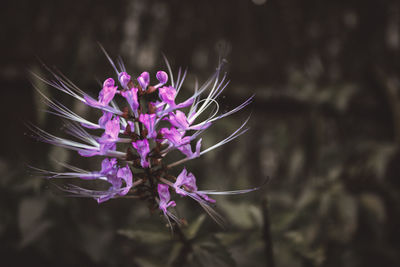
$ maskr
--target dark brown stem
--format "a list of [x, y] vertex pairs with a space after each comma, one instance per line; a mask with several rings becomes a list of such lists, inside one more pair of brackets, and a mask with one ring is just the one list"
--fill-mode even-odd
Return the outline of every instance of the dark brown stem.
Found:
[[149, 181], [152, 193], [155, 197], [156, 194], [156, 188], [154, 183], [152, 174], [149, 169], [145, 169], [146, 174], [148, 178], [148, 182]]
[[175, 230], [180, 242], [182, 243], [182, 247], [176, 259], [172, 265], [173, 266], [177, 267], [186, 266], [187, 259], [190, 253], [191, 251], [192, 253], [192, 245], [190, 240], [188, 239], [187, 238], [184, 233], [181, 229], [179, 225], [178, 224], [175, 228]]
[[265, 244], [266, 264], [267, 267], [274, 267], [275, 263], [273, 255], [273, 246], [271, 233], [269, 209], [269, 205], [267, 197], [265, 197], [262, 202], [263, 216], [264, 221], [263, 236]]

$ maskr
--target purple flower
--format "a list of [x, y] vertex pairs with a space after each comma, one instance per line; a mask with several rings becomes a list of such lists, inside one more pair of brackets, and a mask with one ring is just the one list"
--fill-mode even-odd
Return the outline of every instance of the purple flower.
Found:
[[155, 101], [157, 102], [150, 102], [151, 105], [155, 107], [155, 110], [157, 114], [162, 112], [163, 108], [164, 107], [166, 103], [159, 101]]
[[113, 114], [111, 112], [103, 111], [103, 115], [98, 121], [98, 125], [99, 123], [100, 128], [105, 128], [105, 126], [111, 119]]
[[127, 86], [130, 80], [131, 80], [131, 76], [129, 75], [125, 72], [121, 72], [118, 76], [118, 79], [121, 85], [124, 89], [127, 89]]
[[186, 131], [190, 126], [185, 114], [182, 112], [183, 111], [177, 110], [175, 114], [171, 112], [168, 119], [165, 120], [167, 120], [175, 127], [184, 131]]
[[156, 77], [159, 81], [159, 82], [163, 84], [167, 83], [168, 79], [168, 76], [166, 72], [162, 71], [158, 71], [156, 75]]
[[103, 84], [103, 87], [99, 94], [98, 101], [97, 101], [90, 97], [86, 95], [84, 97], [85, 100], [87, 105], [94, 107], [104, 107], [108, 105], [114, 97], [116, 93], [117, 89], [117, 86], [113, 86], [116, 84], [112, 78], [108, 78]]
[[168, 104], [168, 106], [165, 110], [157, 111], [157, 116], [158, 114], [160, 118], [171, 112], [176, 109], [183, 108], [190, 106], [194, 101], [194, 97], [190, 98], [183, 102], [179, 104], [175, 104], [175, 100], [176, 96], [177, 93], [175, 88], [171, 86], [164, 86], [159, 89], [159, 97], [164, 103]]
[[102, 162], [101, 167], [101, 171], [99, 173], [103, 175], [111, 174], [110, 173], [114, 171], [113, 170], [117, 163], [117, 159], [115, 158], [110, 158], [112, 159], [105, 158]]
[[190, 143], [190, 138], [188, 137], [184, 137], [181, 142], [185, 145], [183, 145], [179, 147], [177, 147], [182, 153], [186, 155], [188, 159], [192, 159], [200, 156], [201, 143], [202, 139], [201, 140], [200, 138], [196, 144], [196, 148], [195, 152], [192, 152], [192, 149]]
[[132, 110], [135, 114], [136, 118], [138, 115], [137, 111], [139, 107], [138, 97], [137, 95], [138, 89], [134, 87], [133, 87], [129, 90], [125, 91], [121, 91], [121, 95], [126, 99]]
[[135, 128], [134, 122], [130, 121], [127, 121], [127, 124], [124, 130], [126, 132], [128, 127], [130, 128], [130, 132], [134, 132]]
[[113, 79], [111, 78], [106, 79], [103, 83], [103, 88], [105, 88], [114, 87], [115, 83]]
[[114, 140], [118, 139], [118, 135], [120, 130], [120, 121], [119, 117], [115, 117], [114, 119], [108, 121], [105, 125], [105, 133], [110, 136], [110, 138]]
[[105, 126], [105, 131], [103, 135], [98, 140], [100, 144], [112, 143], [116, 143], [118, 141], [118, 137], [120, 130], [120, 121], [119, 117], [117, 117], [113, 119], [108, 121]]
[[125, 188], [118, 194], [122, 196], [127, 194], [132, 186], [132, 173], [128, 165], [125, 166], [127, 167], [120, 168], [117, 173], [117, 177], [120, 179], [124, 180], [126, 185]]
[[79, 176], [79, 178], [86, 180], [90, 180], [97, 179], [102, 176], [106, 176], [106, 175], [110, 174], [117, 162], [117, 159], [115, 158], [110, 158], [112, 159], [105, 158], [102, 162], [101, 166], [101, 170], [98, 172], [87, 173], [86, 175]]
[[146, 91], [146, 89], [150, 82], [150, 77], [148, 72], [143, 72], [137, 79], [137, 80], [143, 91]]
[[98, 125], [90, 125], [86, 123], [80, 123], [82, 126], [91, 129], [97, 129], [102, 128], [104, 129], [107, 122], [111, 119], [113, 114], [111, 112], [103, 111], [103, 117], [102, 115], [98, 121]]
[[176, 129], [172, 127], [171, 129], [166, 128], [162, 128], [160, 131], [164, 138], [170, 142], [170, 145], [176, 148], [186, 155], [188, 159], [192, 159], [200, 156], [201, 143], [201, 139], [199, 139], [196, 145], [196, 149], [195, 152], [192, 152], [191, 143], [190, 145], [191, 138], [188, 136], [182, 137], [184, 136], [184, 132], [179, 131]]
[[104, 144], [100, 144], [98, 148], [79, 149], [78, 152], [81, 156], [88, 157], [90, 157], [98, 155], [106, 155], [108, 151], [114, 151], [116, 148], [116, 144], [114, 143], [102, 143]]
[[[128, 166], [118, 169], [116, 157], [111, 159], [105, 158], [102, 162], [100, 171], [91, 173], [79, 177], [86, 180], [100, 179], [105, 180], [112, 185], [106, 190], [108, 191], [98, 192], [95, 198], [99, 204], [110, 199], [117, 195], [121, 196], [126, 195], [129, 191], [132, 185], [132, 174]], [[126, 181], [125, 182], [126, 186], [121, 190], [122, 180]]]
[[159, 207], [163, 212], [164, 214], [168, 214], [167, 208], [171, 206], [173, 207], [177, 206], [176, 205], [175, 201], [170, 201], [170, 199], [169, 186], [164, 184], [158, 184], [158, 188], [159, 200]]
[[[101, 203], [108, 200], [116, 195], [123, 196], [127, 194], [132, 186], [132, 174], [130, 169], [128, 165], [126, 167], [120, 168], [116, 165], [117, 161], [114, 157], [112, 160], [104, 159], [102, 163], [102, 168], [100, 174], [106, 177], [108, 182], [111, 184], [110, 188], [105, 192], [107, 193], [97, 199], [98, 203]], [[121, 189], [122, 185], [122, 180], [125, 181], [125, 187]]]
[[150, 151], [149, 146], [149, 144], [147, 139], [143, 139], [145, 140], [137, 140], [136, 142], [132, 142], [132, 146], [136, 149], [141, 159], [141, 166], [144, 168], [148, 168], [149, 166], [149, 161], [147, 160], [147, 156]]
[[140, 114], [139, 119], [139, 120], [146, 128], [148, 132], [147, 137], [148, 138], [154, 138], [157, 136], [157, 132], [155, 130], [155, 126], [156, 114]]
[[[183, 196], [186, 196], [190, 194], [194, 194], [209, 202], [215, 203], [215, 200], [210, 198], [205, 194], [203, 193], [199, 193], [198, 190], [196, 183], [196, 179], [194, 175], [191, 173], [187, 173], [187, 170], [184, 168], [180, 174], [179, 174], [175, 183], [174, 184], [175, 192]], [[180, 188], [184, 187], [184, 189]]]
[[183, 133], [172, 127], [171, 129], [166, 128], [162, 128], [160, 131], [160, 132], [166, 140], [168, 140], [174, 147], [178, 147], [182, 145], [183, 143], [182, 144]]
[[156, 77], [159, 81], [159, 84], [156, 85], [155, 88], [158, 88], [166, 83], [167, 83], [168, 79], [168, 76], [166, 72], [162, 71], [158, 71], [156, 75]]
[[171, 86], [164, 86], [159, 89], [159, 96], [161, 100], [171, 106], [175, 106], [176, 89]]
[[169, 117], [164, 120], [168, 120], [171, 124], [172, 125], [179, 129], [184, 131], [191, 130], [204, 130], [208, 128], [211, 124], [210, 122], [205, 122], [200, 124], [196, 126], [191, 126], [186, 116], [182, 111], [178, 110], [174, 113], [173, 112], [169, 113]]
[[119, 195], [121, 191], [120, 189], [122, 185], [122, 181], [121, 180], [116, 174], [116, 173], [111, 174], [113, 175], [107, 175], [107, 183], [108, 181], [111, 185], [108, 190], [103, 193], [103, 195], [98, 197], [97, 200], [98, 203], [102, 203], [112, 198], [117, 195]]
[[[187, 195], [187, 191], [192, 192], [196, 192], [197, 190], [196, 180], [195, 176], [191, 173], [188, 174], [186, 168], [184, 168], [180, 174], [179, 174], [175, 183], [174, 182], [174, 187], [177, 193], [181, 195], [186, 196]], [[182, 190], [181, 187], [184, 186], [186, 187], [186, 190]]]
[[[65, 189], [68, 192], [96, 199], [99, 203], [129, 194], [139, 197], [144, 196], [155, 205], [158, 204], [172, 229], [171, 219], [179, 225], [182, 221], [172, 212], [168, 211], [168, 207], [177, 205], [171, 199], [169, 187], [174, 188], [176, 193], [182, 196], [188, 196], [196, 201], [218, 222], [222, 221], [221, 217], [213, 210], [210, 204], [216, 202], [207, 195], [239, 194], [256, 190], [257, 188], [233, 191], [199, 191], [196, 182], [196, 177], [184, 168], [174, 181], [173, 168], [223, 145], [235, 139], [246, 131], [245, 126], [247, 120], [235, 131], [215, 144], [200, 151], [202, 139], [198, 140], [193, 151], [191, 142], [195, 142], [199, 135], [215, 121], [239, 111], [251, 102], [251, 97], [236, 108], [218, 115], [219, 106], [217, 101], [227, 84], [225, 75], [221, 75], [221, 65], [204, 85], [196, 86], [193, 94], [183, 102], [177, 104], [178, 93], [181, 89], [187, 73], [180, 70], [175, 81], [171, 72], [158, 71], [155, 75], [159, 83], [150, 87], [150, 74], [146, 72], [141, 73], [136, 82], [127, 72], [121, 60], [115, 64], [107, 54], [121, 87], [120, 91], [112, 78], [106, 79], [96, 99], [89, 96], [71, 82], [62, 76], [54, 74], [56, 81], [47, 81], [57, 89], [92, 107], [102, 110], [103, 114], [98, 120], [97, 124], [80, 116], [56, 100], [52, 100], [43, 94], [45, 102], [53, 109], [52, 113], [71, 121], [65, 123], [66, 132], [72, 136], [72, 140], [59, 137], [33, 126], [33, 130], [39, 139], [54, 145], [77, 151], [83, 158], [99, 155], [104, 156], [100, 171], [88, 171], [66, 164], [62, 165], [70, 170], [63, 172], [47, 172], [48, 178], [79, 178], [85, 180], [99, 180], [109, 183], [107, 190], [91, 190], [72, 185]], [[176, 149], [182, 152], [181, 159], [172, 162], [167, 153]], [[101, 137], [87, 129], [104, 129]], [[188, 114], [182, 109], [191, 106]], [[156, 184], [158, 193], [153, 189]], [[122, 101], [124, 106], [118, 106]], [[170, 86], [166, 85], [170, 79]], [[203, 94], [208, 90], [207, 96]], [[215, 112], [209, 112], [214, 108]], [[148, 102], [150, 98], [153, 102]]]

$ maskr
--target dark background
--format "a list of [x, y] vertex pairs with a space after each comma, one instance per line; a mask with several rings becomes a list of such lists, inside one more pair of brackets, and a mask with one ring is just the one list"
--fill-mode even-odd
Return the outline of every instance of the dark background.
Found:
[[[1, 115], [0, 186], [0, 253], [2, 266], [164, 266], [272, 266], [381, 266], [400, 266], [399, 210], [400, 136], [400, 2], [395, 0], [333, 1], [310, 0], [138, 1], [19, 1], [3, 2], [0, 17], [1, 37], [0, 99]], [[178, 200], [179, 211], [190, 223], [184, 230], [186, 240], [171, 234], [157, 213], [150, 214], [145, 203], [131, 199], [115, 199], [99, 205], [93, 199], [66, 198], [47, 181], [31, 174], [27, 165], [53, 170], [59, 169], [52, 159], [73, 163], [81, 167], [96, 166], [90, 158], [82, 160], [77, 154], [35, 142], [25, 124], [31, 122], [53, 133], [59, 133], [63, 122], [47, 113], [31, 83], [75, 110], [81, 108], [71, 98], [61, 95], [32, 78], [29, 71], [48, 76], [40, 62], [55, 66], [83, 89], [95, 95], [97, 88], [96, 80], [103, 80], [114, 73], [96, 43], [101, 43], [112, 57], [122, 56], [130, 73], [138, 74], [145, 70], [152, 72], [165, 68], [161, 54], [166, 53], [176, 73], [179, 66], [189, 67], [189, 75], [183, 90], [189, 92], [196, 76], [202, 82], [214, 71], [220, 54], [226, 55], [228, 76], [231, 82], [221, 99], [222, 111], [232, 108], [251, 95], [256, 94], [254, 103], [238, 114], [220, 121], [207, 132], [203, 143], [208, 146], [228, 135], [251, 113], [250, 131], [238, 139], [187, 165], [196, 176], [200, 187], [222, 190], [240, 189], [256, 186], [270, 176], [270, 182], [257, 192], [238, 196], [217, 197], [218, 210], [229, 221], [226, 230], [219, 228], [196, 204], [187, 199]], [[97, 114], [88, 111], [88, 116], [95, 118]], [[268, 254], [272, 242], [273, 258]]]

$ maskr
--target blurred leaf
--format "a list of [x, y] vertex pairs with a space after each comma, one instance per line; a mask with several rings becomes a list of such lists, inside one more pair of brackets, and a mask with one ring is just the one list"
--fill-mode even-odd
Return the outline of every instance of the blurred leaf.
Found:
[[282, 210], [279, 215], [272, 215], [271, 230], [273, 232], [280, 232], [284, 231], [289, 228], [292, 223], [297, 219], [299, 212], [293, 211], [293, 210], [283, 212]]
[[83, 239], [83, 243], [82, 245], [83, 249], [91, 258], [94, 262], [99, 262], [107, 258], [109, 252], [108, 248], [112, 246], [112, 242], [114, 234], [113, 229], [96, 228], [91, 225], [80, 224], [81, 235]]
[[292, 231], [285, 234], [286, 239], [287, 238], [292, 242], [291, 246], [293, 250], [294, 251], [302, 257], [300, 258], [305, 258], [313, 262], [313, 266], [319, 266], [324, 262], [325, 258], [325, 253], [323, 248], [321, 247], [316, 247], [316, 248], [311, 246], [310, 243], [311, 240], [308, 240], [304, 235], [304, 234], [299, 231]]
[[152, 258], [134, 257], [136, 258], [134, 260], [137, 265], [143, 267], [156, 267], [160, 266], [160, 264], [156, 262], [154, 262], [154, 257]]
[[360, 203], [365, 210], [370, 214], [370, 218], [371, 218], [375, 219], [378, 223], [382, 223], [385, 221], [386, 217], [386, 213], [384, 204], [381, 198], [380, 199], [377, 195], [370, 193], [363, 193], [360, 198]]
[[236, 263], [226, 248], [226, 247], [221, 244], [217, 238], [213, 237], [193, 245], [193, 266], [202, 266], [206, 267], [213, 266], [227, 266], [231, 267], [236, 266]]
[[167, 266], [171, 266], [177, 259], [180, 254], [181, 251], [183, 247], [183, 244], [181, 243], [174, 243], [174, 244], [171, 251], [170, 251], [168, 259], [168, 263]]
[[243, 237], [243, 232], [220, 232], [215, 234], [215, 236], [220, 240], [221, 244], [228, 247], [229, 246], [237, 242], [241, 242], [240, 241]]
[[302, 193], [296, 204], [296, 205], [299, 210], [304, 209], [310, 205], [314, 204], [317, 200], [318, 197], [317, 192], [314, 188], [310, 187], [307, 187]]
[[251, 204], [245, 202], [235, 203], [226, 200], [219, 201], [219, 205], [225, 213], [227, 217], [228, 222], [239, 227], [243, 229], [250, 229], [256, 227], [260, 227], [262, 224], [262, 213], [261, 208]]
[[304, 255], [305, 256], [309, 259], [312, 260], [314, 266], [320, 266], [324, 263], [325, 259], [325, 251], [322, 247], [318, 247], [318, 248], [307, 251]]
[[290, 231], [286, 233], [285, 236], [287, 238], [294, 244], [300, 245], [304, 243], [305, 241], [304, 237], [302, 233], [298, 231]]
[[348, 104], [357, 91], [357, 90], [353, 85], [347, 84], [345, 85], [344, 85], [339, 88], [336, 87], [329, 90], [335, 91], [335, 105], [337, 109], [341, 111], [345, 111], [348, 105]]
[[31, 230], [24, 233], [23, 237], [20, 243], [20, 247], [22, 248], [34, 242], [35, 241], [45, 233], [46, 231], [52, 224], [49, 220], [47, 220], [43, 221], [37, 222], [33, 228], [31, 228]]
[[387, 167], [388, 162], [392, 159], [393, 155], [399, 150], [396, 147], [391, 144], [386, 144], [388, 145], [377, 145], [373, 147], [371, 153], [369, 153], [370, 157], [369, 157], [365, 167], [369, 168], [371, 171], [375, 173], [376, 177], [380, 178], [380, 179], [384, 178], [384, 177]]
[[46, 203], [43, 199], [37, 198], [26, 198], [21, 201], [19, 208], [18, 216], [19, 226], [21, 232], [24, 232], [28, 230], [40, 219], [44, 212], [46, 208]]
[[357, 222], [358, 208], [357, 203], [355, 198], [349, 194], [344, 194], [338, 198], [338, 207], [339, 215], [345, 227], [343, 229], [345, 234], [348, 234], [353, 233], [357, 226]]
[[290, 245], [286, 244], [289, 242], [277, 242], [275, 243], [274, 244], [274, 255], [276, 262], [276, 266], [299, 267], [303, 266], [301, 262], [292, 250]]
[[331, 212], [332, 202], [332, 194], [328, 193], [327, 193], [320, 195], [319, 204], [319, 212], [320, 216], [325, 217], [329, 216], [330, 210]]
[[265, 241], [260, 230], [251, 230], [249, 231], [244, 231], [222, 232], [218, 233], [214, 235], [229, 252], [232, 258], [234, 259], [238, 266], [260, 266], [260, 261], [263, 257], [265, 253]]
[[357, 228], [358, 222], [358, 206], [355, 198], [347, 193], [339, 193], [332, 204], [335, 208], [334, 211], [336, 216], [334, 217], [333, 221], [329, 226], [329, 234], [332, 239], [342, 242], [347, 242], [351, 240]]
[[303, 149], [302, 149], [298, 147], [296, 148], [295, 148], [291, 151], [290, 156], [288, 170], [288, 177], [291, 178], [296, 177], [298, 173], [300, 173], [301, 168], [303, 168], [305, 158]]
[[186, 235], [188, 239], [192, 239], [196, 236], [204, 221], [206, 217], [206, 216], [204, 213], [197, 217], [197, 218], [194, 222], [190, 223], [188, 228], [186, 230]]
[[51, 222], [47, 220], [43, 221], [43, 215], [46, 208], [46, 203], [44, 199], [38, 198], [26, 198], [21, 201], [19, 208], [18, 215], [19, 228], [22, 235], [22, 239], [20, 245], [22, 247], [27, 245], [34, 241], [42, 235], [51, 224]]
[[144, 244], [159, 244], [159, 243], [171, 241], [171, 237], [170, 233], [166, 231], [162, 232], [163, 231], [157, 232], [153, 231], [141, 230], [120, 230], [119, 229], [118, 234], [122, 235], [128, 238]]

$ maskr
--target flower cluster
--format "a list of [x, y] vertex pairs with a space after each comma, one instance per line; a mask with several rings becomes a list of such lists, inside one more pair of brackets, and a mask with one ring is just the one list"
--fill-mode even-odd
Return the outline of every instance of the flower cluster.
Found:
[[[105, 79], [97, 98], [91, 97], [61, 74], [52, 73], [55, 80], [40, 79], [55, 88], [75, 98], [90, 107], [100, 111], [101, 115], [97, 122], [88, 121], [59, 102], [51, 99], [39, 91], [50, 108], [52, 113], [66, 119], [66, 130], [74, 138], [68, 139], [55, 136], [37, 127], [32, 127], [38, 137], [45, 142], [77, 151], [81, 157], [99, 156], [103, 158], [100, 171], [88, 171], [63, 163], [68, 172], [54, 172], [41, 170], [48, 178], [79, 178], [85, 180], [103, 180], [109, 185], [107, 190], [94, 190], [71, 185], [62, 188], [70, 193], [93, 198], [100, 203], [113, 198], [128, 196], [149, 200], [163, 213], [169, 222], [171, 217], [177, 224], [181, 220], [169, 209], [177, 204], [171, 198], [170, 190], [183, 197], [188, 196], [196, 201], [218, 222], [220, 218], [211, 207], [215, 200], [208, 195], [245, 193], [257, 189], [218, 192], [199, 190], [196, 184], [196, 177], [183, 168], [178, 176], [171, 175], [171, 169], [208, 152], [234, 139], [244, 133], [247, 120], [229, 136], [212, 146], [204, 149], [199, 135], [217, 121], [242, 109], [252, 101], [252, 96], [236, 108], [222, 114], [218, 114], [218, 104], [217, 99], [227, 85], [226, 74], [221, 75], [222, 62], [208, 81], [199, 87], [195, 87], [193, 95], [183, 101], [178, 101], [177, 97], [187, 73], [180, 70], [175, 82], [169, 63], [165, 60], [170, 74], [159, 70], [154, 78], [146, 71], [135, 77], [128, 74], [122, 62], [118, 61], [118, 68], [106, 53], [108, 58], [116, 73], [117, 82], [112, 78]], [[180, 160], [168, 163], [167, 153], [178, 149], [182, 156]], [[215, 109], [205, 118], [199, 116], [209, 109]], [[206, 98], [201, 96], [208, 90]]]

